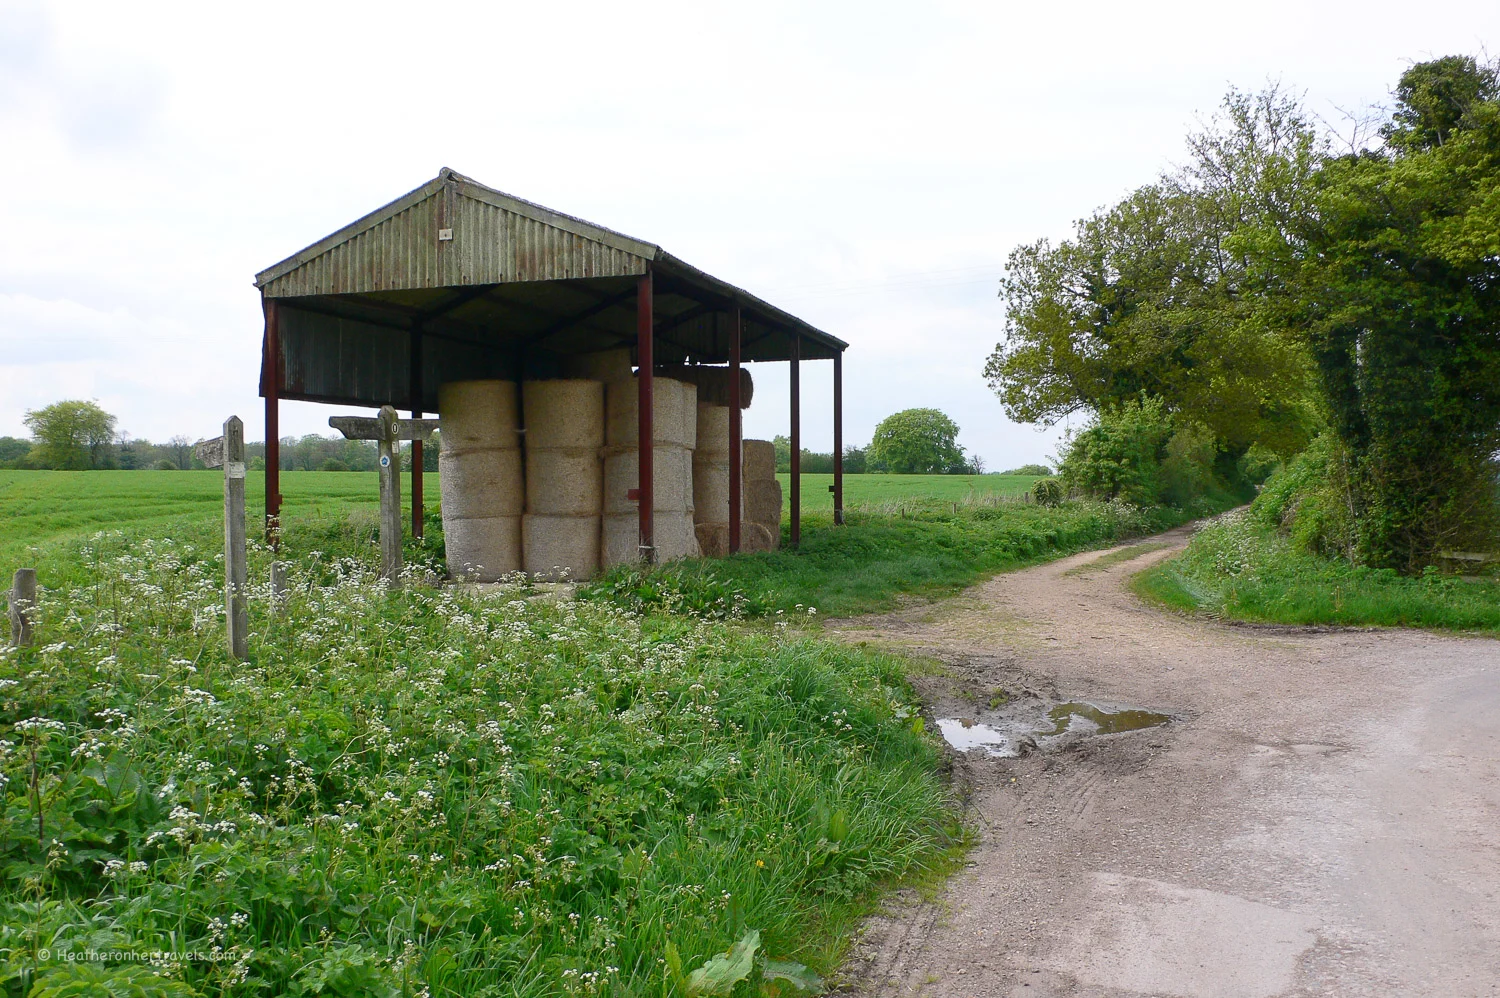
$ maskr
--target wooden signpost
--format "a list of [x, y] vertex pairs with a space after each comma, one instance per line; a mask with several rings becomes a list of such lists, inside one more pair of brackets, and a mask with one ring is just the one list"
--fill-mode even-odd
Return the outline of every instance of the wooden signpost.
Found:
[[400, 440], [424, 440], [440, 427], [438, 419], [401, 419], [394, 408], [388, 405], [381, 408], [378, 417], [331, 417], [328, 424], [349, 439], [376, 440], [379, 446], [380, 497], [381, 501], [380, 540], [382, 559], [381, 574], [393, 588], [399, 586], [403, 563], [400, 488], [400, 472], [397, 447]]
[[247, 583], [245, 493], [246, 468], [243, 423], [237, 416], [231, 416], [223, 425], [224, 433], [221, 437], [199, 443], [195, 448], [197, 457], [208, 468], [222, 467], [224, 471], [225, 519], [225, 601], [228, 648], [232, 658], [243, 661], [247, 658], [248, 621], [245, 591]]

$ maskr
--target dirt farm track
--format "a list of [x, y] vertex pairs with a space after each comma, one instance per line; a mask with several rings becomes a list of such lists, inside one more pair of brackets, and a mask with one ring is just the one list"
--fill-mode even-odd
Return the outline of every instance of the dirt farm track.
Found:
[[1124, 588], [1127, 577], [1187, 542], [1184, 529], [1143, 544], [1140, 557], [1089, 568], [1097, 552], [1002, 576], [945, 603], [831, 624], [844, 639], [903, 647], [944, 661], [945, 674], [918, 680], [935, 716], [1002, 725], [1009, 704], [1077, 700], [1165, 712], [1174, 719], [1164, 726], [1110, 735], [1053, 738], [1011, 759], [977, 749], [955, 758], [955, 774], [979, 841], [964, 868], [937, 898], [900, 897], [867, 926], [848, 967], [847, 992], [877, 996], [1180, 996], [1218, 998], [1500, 994], [1500, 641], [1411, 631], [1300, 630], [1226, 625], [1177, 617], [1146, 606]]

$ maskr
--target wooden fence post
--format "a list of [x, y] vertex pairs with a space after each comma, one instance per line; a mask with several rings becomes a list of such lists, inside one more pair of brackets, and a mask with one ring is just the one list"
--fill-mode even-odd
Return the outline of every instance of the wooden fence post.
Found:
[[273, 561], [270, 568], [271, 606], [271, 614], [278, 617], [283, 610], [288, 591], [287, 576], [287, 563], [283, 561]]
[[11, 645], [17, 648], [29, 646], [35, 643], [34, 622], [33, 617], [36, 604], [36, 571], [30, 567], [16, 570], [11, 591], [9, 595], [10, 641]]
[[246, 600], [247, 572], [245, 508], [245, 479], [246, 471], [243, 424], [238, 416], [232, 416], [223, 424], [224, 434], [220, 437], [197, 445], [197, 455], [207, 467], [222, 467], [224, 472], [225, 603], [228, 650], [233, 660], [244, 661], [248, 656], [248, 620]]

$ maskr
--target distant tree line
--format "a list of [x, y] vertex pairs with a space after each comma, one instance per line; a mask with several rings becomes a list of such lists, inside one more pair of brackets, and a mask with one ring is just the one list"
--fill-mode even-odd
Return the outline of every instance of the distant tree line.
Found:
[[[205, 468], [195, 455], [195, 441], [180, 433], [159, 444], [118, 431], [118, 419], [92, 401], [64, 400], [36, 410], [27, 411], [23, 421], [33, 435], [31, 439], [0, 436], [0, 469], [77, 470], [195, 470]], [[377, 471], [377, 449], [374, 442], [311, 434], [280, 438], [280, 468], [290, 471]], [[252, 468], [264, 468], [265, 442], [247, 442], [246, 457]], [[436, 472], [439, 447], [437, 435], [423, 450], [423, 470]], [[403, 467], [410, 469], [410, 447], [404, 450]]]

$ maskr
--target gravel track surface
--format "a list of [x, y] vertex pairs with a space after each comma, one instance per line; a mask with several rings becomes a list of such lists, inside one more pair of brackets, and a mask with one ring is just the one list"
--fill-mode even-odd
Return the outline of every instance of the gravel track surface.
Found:
[[1144, 605], [1124, 588], [1129, 576], [1181, 548], [1192, 532], [1187, 527], [1141, 543], [1141, 556], [1091, 569], [1099, 551], [995, 578], [951, 600], [874, 617], [828, 622], [830, 631], [848, 640], [897, 647], [943, 661], [941, 675], [916, 678], [934, 716], [988, 720], [998, 696], [1092, 700], [1165, 712], [1175, 719], [1163, 728], [1061, 741], [1018, 758], [954, 755], [955, 778], [979, 841], [965, 868], [932, 900], [901, 896], [866, 927], [847, 967], [846, 992], [879, 996], [1186, 996], [1190, 997], [1500, 995], [1500, 641], [1415, 631], [1301, 629], [1236, 626], [1176, 616]]

